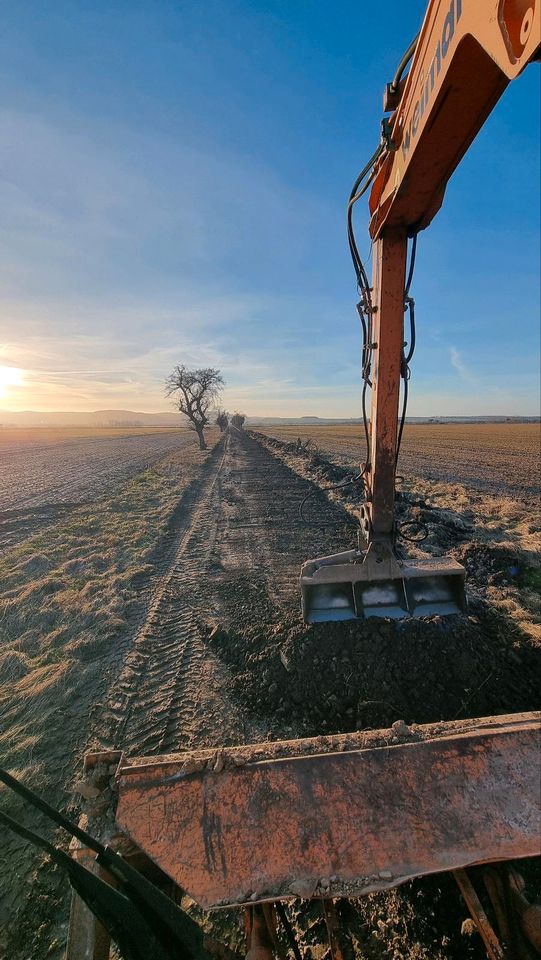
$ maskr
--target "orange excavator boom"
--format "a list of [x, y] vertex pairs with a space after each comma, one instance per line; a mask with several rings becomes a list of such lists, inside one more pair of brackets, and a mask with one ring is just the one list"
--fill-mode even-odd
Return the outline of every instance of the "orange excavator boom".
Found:
[[[405, 419], [411, 359], [415, 345], [414, 302], [409, 293], [412, 270], [406, 279], [407, 240], [426, 227], [440, 208], [448, 180], [509, 82], [540, 54], [540, 0], [431, 0], [419, 35], [407, 54], [412, 54], [411, 68], [405, 80], [399, 74], [385, 87], [383, 133], [381, 145], [364, 172], [372, 186], [370, 196], [370, 234], [373, 240], [373, 270], [371, 287], [357, 250], [352, 225], [353, 206], [366, 191], [357, 179], [348, 206], [348, 234], [361, 297], [358, 308], [364, 330], [363, 363], [363, 403], [368, 457], [362, 468], [366, 498], [360, 509], [360, 548], [306, 562], [301, 569], [302, 612], [307, 622], [352, 619], [369, 616], [400, 617], [455, 614], [465, 611], [464, 568], [451, 558], [410, 561], [399, 559], [396, 551], [395, 490], [398, 458]], [[410, 318], [409, 348], [405, 341], [404, 315], [408, 310]], [[371, 388], [371, 411], [369, 423], [365, 407], [366, 388]], [[401, 384], [404, 398], [401, 421], [398, 416]]]
[[410, 70], [405, 80], [386, 85], [383, 108], [392, 114], [386, 123], [386, 148], [377, 162], [377, 170], [369, 198], [371, 238], [376, 239], [389, 227], [402, 228], [411, 234], [427, 227], [442, 204], [447, 182], [506, 88], [533, 60], [538, 59], [541, 40], [541, 6], [538, 0], [431, 0], [415, 46]]

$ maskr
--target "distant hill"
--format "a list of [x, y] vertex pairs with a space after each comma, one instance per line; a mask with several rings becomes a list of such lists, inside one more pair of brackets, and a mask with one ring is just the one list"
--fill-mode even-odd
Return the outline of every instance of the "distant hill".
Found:
[[[75, 412], [59, 411], [48, 412], [30, 411], [0, 411], [0, 427], [40, 427], [70, 426], [75, 427], [120, 427], [177, 426], [185, 421], [178, 412], [171, 410], [155, 413], [117, 409]], [[247, 426], [291, 424], [292, 425], [361, 424], [360, 418], [322, 418], [314, 416], [290, 417], [248, 417], [246, 421]], [[537, 417], [482, 416], [478, 417], [409, 417], [408, 423], [466, 423], [539, 422], [541, 418]]]
[[[342, 424], [362, 424], [361, 418], [324, 418], [303, 416], [295, 418], [273, 417], [247, 417], [246, 426], [271, 425], [295, 425], [304, 426], [309, 425]], [[438, 417], [407, 417], [407, 423], [429, 423], [433, 424], [444, 423], [503, 423], [507, 422], [524, 423], [541, 423], [541, 417], [497, 416], [450, 417], [446, 416]]]
[[105, 410], [73, 412], [59, 411], [46, 412], [26, 411], [13, 412], [0, 410], [0, 426], [34, 427], [42, 426], [107, 427], [160, 426], [175, 426], [181, 424], [181, 418], [178, 412], [171, 410], [158, 413], [148, 413], [137, 411], [109, 409]]
[[300, 424], [298, 425], [337, 423], [359, 423], [362, 421], [358, 418], [344, 418], [340, 419], [330, 418], [322, 418], [315, 416], [289, 417], [253, 417], [247, 416], [246, 420], [246, 424], [250, 426], [280, 424]]

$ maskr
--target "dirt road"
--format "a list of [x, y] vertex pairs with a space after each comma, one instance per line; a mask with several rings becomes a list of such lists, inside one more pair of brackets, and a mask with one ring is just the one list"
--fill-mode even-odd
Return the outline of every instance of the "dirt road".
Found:
[[298, 513], [299, 503], [311, 486], [247, 434], [232, 429], [208, 460], [198, 484], [190, 491], [175, 551], [156, 586], [146, 619], [139, 629], [119, 679], [108, 700], [98, 737], [103, 745], [141, 754], [164, 753], [196, 746], [236, 743], [268, 738], [268, 724], [253, 720], [230, 695], [230, 676], [223, 660], [214, 654], [207, 638], [218, 625], [223, 631], [263, 625], [268, 632], [285, 617], [296, 615], [299, 609], [298, 576], [302, 559], [317, 554], [331, 541], [342, 542], [338, 534], [348, 515], [322, 498], [322, 520], [334, 523], [330, 536], [301, 523]]

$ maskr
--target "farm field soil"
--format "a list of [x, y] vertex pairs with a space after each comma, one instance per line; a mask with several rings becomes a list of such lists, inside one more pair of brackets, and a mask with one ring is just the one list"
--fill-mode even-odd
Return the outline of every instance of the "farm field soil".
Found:
[[[176, 492], [166, 482], [168, 510], [176, 495], [174, 514], [162, 539], [154, 540], [140, 569], [134, 572], [138, 543], [128, 541], [127, 580], [112, 581], [110, 565], [103, 571], [112, 616], [119, 615], [114, 602], [125, 590], [122, 626], [109, 620], [104, 634], [92, 630], [101, 597], [89, 588], [100, 575], [95, 566], [105, 539], [120, 563], [134, 515], [143, 521], [147, 502], [133, 501], [133, 486], [125, 487], [123, 526], [88, 528], [95, 555], [81, 566], [64, 564], [42, 539], [35, 561], [20, 553], [8, 600], [20, 602], [12, 624], [6, 690], [11, 751], [2, 760], [55, 802], [75, 811], [76, 798], [67, 793], [81, 769], [76, 762], [87, 748], [117, 747], [133, 756], [390, 726], [395, 720], [418, 723], [536, 709], [541, 678], [536, 600], [539, 529], [522, 503], [488, 495], [472, 494], [462, 485], [410, 478], [405, 481], [401, 508], [426, 523], [429, 535], [422, 547], [427, 554], [447, 552], [462, 560], [468, 569], [470, 606], [467, 616], [398, 622], [381, 620], [339, 625], [304, 625], [299, 618], [298, 575], [301, 561], [356, 544], [353, 510], [360, 492], [354, 488], [325, 495], [323, 488], [344, 478], [349, 468], [271, 438], [232, 429], [189, 474], [191, 482]], [[461, 935], [461, 921], [468, 915], [450, 878], [444, 876], [414, 881], [397, 890], [338, 905], [340, 914], [355, 933], [355, 952], [359, 960], [453, 960], [485, 957], [478, 938]], [[66, 883], [46, 862], [32, 871], [21, 843], [11, 839], [5, 861], [4, 899], [5, 948], [12, 959], [60, 957], [66, 932]], [[49, 619], [45, 645], [39, 617], [55, 609], [56, 597], [66, 602], [69, 589], [69, 609], [94, 596], [83, 625], [68, 623], [69, 633], [56, 632], [61, 624]], [[290, 910], [304, 949], [313, 949], [322, 925], [302, 902]], [[307, 522], [299, 515], [299, 505], [310, 494]], [[535, 867], [524, 866], [529, 886], [536, 880]], [[84, 808], [92, 823], [92, 802]], [[231, 916], [231, 943], [236, 928]]]
[[182, 445], [193, 442], [193, 435], [185, 429], [168, 429], [140, 428], [135, 429], [53, 428], [40, 429], [6, 428], [0, 433], [0, 544], [4, 549], [44, 527], [56, 522], [70, 513], [74, 506], [94, 501], [110, 492], [136, 473], [145, 469]]
[[[185, 504], [200, 473], [204, 474], [208, 454], [200, 452], [194, 438], [188, 442], [176, 435], [176, 450], [115, 488], [115, 493], [93, 503], [73, 506], [53, 525], [38, 531], [1, 554], [0, 571], [0, 764], [27, 779], [53, 803], [65, 807], [76, 762], [83, 753], [93, 716], [118, 670], [135, 626], [145, 616], [155, 580], [159, 580], [180, 530]], [[7, 946], [11, 930], [29, 887], [32, 865], [36, 862], [29, 848], [3, 832], [0, 850], [0, 956], [15, 957], [15, 946]], [[39, 925], [41, 900], [37, 891], [30, 903], [31, 922]], [[21, 956], [33, 957], [32, 946], [20, 938]], [[32, 821], [31, 815], [25, 822], [42, 828], [43, 820]], [[9, 806], [20, 816], [19, 804]], [[216, 442], [217, 432], [211, 435], [211, 445]]]
[[133, 436], [156, 435], [174, 432], [184, 428], [180, 427], [170, 426], [157, 427], [153, 426], [84, 426], [57, 426], [35, 427], [6, 426], [0, 428], [0, 448], [16, 444], [27, 443], [33, 445], [43, 443], [58, 443], [89, 438], [103, 439], [109, 437], [116, 438], [126, 436]]
[[[514, 496], [539, 504], [539, 486], [541, 442], [541, 423], [460, 424], [405, 424], [399, 467], [400, 474], [431, 480], [460, 483], [472, 488], [496, 494]], [[367, 458], [363, 424], [333, 424], [329, 425], [293, 425], [257, 427], [259, 432], [290, 442], [298, 438], [310, 442], [337, 463], [355, 468]]]

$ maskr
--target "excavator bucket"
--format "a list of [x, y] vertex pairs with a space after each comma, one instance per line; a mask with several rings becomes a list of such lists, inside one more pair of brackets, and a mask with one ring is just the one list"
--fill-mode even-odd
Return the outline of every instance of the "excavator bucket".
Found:
[[153, 862], [204, 908], [304, 897], [351, 897], [395, 886], [413, 877], [494, 861], [535, 856], [541, 853], [541, 819], [538, 776], [541, 747], [541, 714], [529, 713], [407, 727], [401, 720], [388, 729], [149, 758], [122, 760], [116, 775], [119, 797], [115, 823]]
[[386, 545], [373, 542], [366, 552], [351, 550], [306, 562], [301, 569], [301, 589], [303, 618], [308, 623], [361, 619], [374, 616], [400, 619], [412, 616], [450, 615], [465, 612], [464, 568], [451, 558], [432, 558], [409, 561], [399, 561]]

